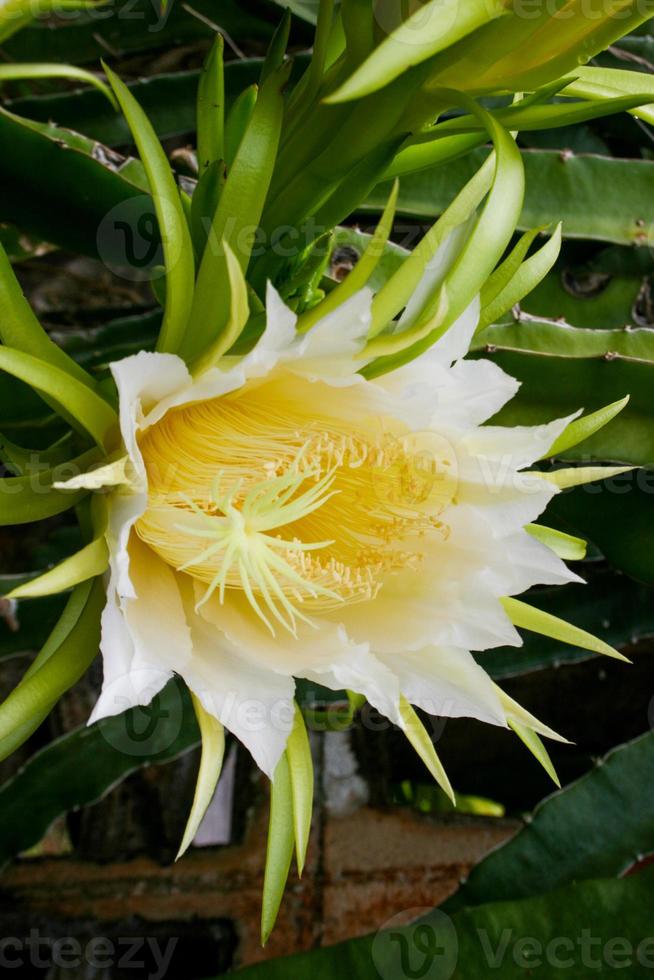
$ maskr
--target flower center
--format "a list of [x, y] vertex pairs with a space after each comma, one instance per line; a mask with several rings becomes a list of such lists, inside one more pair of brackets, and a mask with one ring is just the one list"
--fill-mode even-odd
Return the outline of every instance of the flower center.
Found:
[[136, 525], [137, 534], [170, 565], [206, 585], [199, 606], [216, 594], [223, 603], [227, 590], [240, 590], [273, 634], [277, 623], [295, 634], [297, 621], [348, 603], [374, 599], [389, 575], [420, 566], [425, 534], [448, 533], [438, 516], [452, 499], [451, 461], [441, 451], [437, 458], [416, 452], [416, 438], [402, 422], [375, 413], [365, 386], [335, 388], [282, 372], [265, 382], [251, 383], [230, 395], [172, 410], [140, 439], [149, 482], [149, 506]]

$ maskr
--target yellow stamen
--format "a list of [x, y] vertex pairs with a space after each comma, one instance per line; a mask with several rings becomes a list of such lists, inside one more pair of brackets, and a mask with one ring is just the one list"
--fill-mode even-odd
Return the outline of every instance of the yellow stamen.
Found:
[[[451, 491], [425, 494], [425, 472], [417, 472], [405, 426], [371, 413], [358, 388], [337, 389], [280, 372], [274, 379], [250, 384], [231, 395], [171, 411], [142, 437], [141, 448], [149, 479], [149, 507], [135, 528], [140, 537], [174, 568], [207, 585], [198, 607], [216, 597], [223, 603], [228, 590], [240, 590], [272, 633], [276, 623], [295, 634], [298, 622], [346, 603], [374, 599], [390, 574], [420, 566], [423, 536], [447, 533], [438, 516], [451, 499]], [[307, 406], [321, 405], [321, 414], [310, 414]]]

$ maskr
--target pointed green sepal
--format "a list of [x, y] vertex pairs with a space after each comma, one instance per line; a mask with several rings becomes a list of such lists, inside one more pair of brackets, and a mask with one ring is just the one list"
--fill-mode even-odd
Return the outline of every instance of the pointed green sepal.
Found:
[[625, 408], [629, 402], [631, 396], [627, 395], [625, 397], [581, 418], [572, 421], [558, 437], [544, 456], [543, 459], [559, 455], [578, 445], [603, 428]]
[[611, 646], [593, 635], [561, 619], [514, 598], [505, 597], [501, 601], [506, 613], [514, 626], [538, 633], [563, 643], [626, 662], [631, 662]]
[[271, 786], [269, 828], [262, 900], [261, 937], [262, 945], [265, 945], [275, 925], [283, 896], [289, 872], [295, 843], [294, 824], [293, 792], [288, 758], [285, 751], [276, 768]]
[[401, 717], [404, 723], [404, 732], [414, 749], [420, 757], [437, 783], [456, 806], [456, 798], [450, 782], [437, 754], [430, 736], [414, 710], [405, 697], [401, 695], [399, 707]]
[[301, 709], [296, 705], [294, 726], [287, 743], [287, 754], [292, 794], [296, 856], [300, 878], [304, 869], [311, 828], [314, 785], [314, 771], [309, 740]]
[[562, 490], [571, 488], [602, 480], [613, 478], [636, 469], [632, 466], [590, 466], [588, 467], [577, 467], [547, 471], [535, 471], [531, 474], [539, 477], [555, 485]]
[[492, 300], [483, 306], [477, 331], [481, 330], [500, 319], [504, 313], [512, 309], [541, 282], [554, 266], [560, 253], [562, 238], [562, 226], [560, 222], [554, 233], [546, 243], [528, 259], [520, 264], [506, 284]]
[[101, 574], [107, 569], [109, 561], [109, 552], [104, 536], [96, 539], [78, 552], [44, 574], [14, 589], [7, 597], [11, 599], [24, 599], [41, 597], [60, 593]]
[[390, 236], [395, 215], [399, 190], [399, 181], [395, 181], [392, 188], [387, 204], [375, 231], [361, 257], [353, 269], [340, 284], [333, 289], [320, 304], [305, 313], [298, 319], [297, 331], [303, 333], [307, 331], [326, 315], [336, 309], [367, 284], [383, 255]]
[[560, 558], [567, 561], [583, 560], [586, 556], [587, 550], [587, 542], [583, 539], [552, 528], [536, 524], [530, 524], [525, 527], [526, 532], [549, 548]]
[[225, 153], [225, 91], [224, 68], [224, 38], [219, 32], [202, 66], [198, 88], [196, 116], [197, 120], [197, 154], [199, 173], [201, 178], [210, 165], [224, 159]]
[[192, 373], [196, 376], [217, 365], [223, 355], [229, 351], [239, 338], [248, 321], [250, 311], [249, 306], [247, 285], [241, 267], [234, 253], [227, 242], [223, 240], [222, 245], [225, 258], [227, 277], [229, 285], [229, 315], [227, 321], [210, 346], [191, 367]]
[[108, 403], [85, 384], [63, 370], [22, 351], [7, 347], [0, 347], [0, 369], [28, 384], [44, 396], [55, 402], [65, 416], [69, 416], [76, 420], [82, 428], [87, 431], [101, 448], [108, 449], [117, 432], [118, 419], [115, 411]]
[[222, 769], [225, 749], [225, 734], [223, 725], [212, 715], [206, 711], [197, 696], [191, 692], [192, 701], [201, 735], [202, 741], [201, 759], [193, 802], [183, 837], [176, 859], [181, 858], [193, 841], [204, 816], [213, 798]]
[[95, 579], [88, 590], [86, 584], [78, 587], [85, 598], [83, 609], [72, 626], [55, 649], [50, 645], [47, 656], [40, 654], [38, 668], [27, 672], [25, 677], [0, 706], [0, 754], [8, 754], [19, 746], [15, 743], [19, 734], [21, 739], [29, 736], [47, 715], [54, 703], [79, 680], [97, 654], [100, 638], [100, 616], [105, 603], [104, 588], [101, 579]]
[[128, 88], [113, 71], [102, 64], [128, 124], [141, 158], [154, 204], [162, 240], [166, 273], [166, 302], [157, 347], [160, 352], [177, 353], [180, 349], [191, 310], [195, 277], [194, 255], [191, 237], [177, 185], [167, 157], [151, 123], [143, 110]]
[[561, 784], [550, 756], [540, 737], [533, 730], [514, 721], [509, 721], [509, 725], [541, 765], [545, 771], [550, 777], [558, 788], [561, 788]]

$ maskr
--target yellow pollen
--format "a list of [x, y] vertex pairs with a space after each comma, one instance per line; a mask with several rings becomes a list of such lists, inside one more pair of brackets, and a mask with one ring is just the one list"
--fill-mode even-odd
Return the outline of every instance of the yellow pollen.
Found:
[[449, 487], [425, 498], [425, 472], [415, 472], [415, 460], [406, 445], [405, 425], [373, 414], [360, 387], [336, 389], [282, 372], [263, 382], [252, 383], [227, 396], [173, 410], [141, 437], [140, 446], [148, 473], [149, 491], [148, 509], [136, 524], [136, 533], [172, 567], [207, 585], [198, 606], [215, 598], [222, 603], [230, 591], [240, 591], [273, 634], [278, 625], [296, 634], [298, 620], [310, 621], [311, 614], [327, 613], [347, 603], [371, 601], [378, 595], [389, 575], [420, 567], [425, 536], [448, 534], [438, 517], [452, 497]]

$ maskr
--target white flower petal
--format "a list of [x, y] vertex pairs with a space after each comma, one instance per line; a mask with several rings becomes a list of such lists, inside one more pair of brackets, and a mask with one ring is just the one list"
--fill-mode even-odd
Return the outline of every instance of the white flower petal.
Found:
[[511, 427], [485, 426], [477, 429], [466, 437], [466, 446], [471, 453], [496, 461], [501, 461], [507, 466], [517, 470], [523, 469], [544, 456], [558, 437], [572, 421], [580, 416], [582, 409], [568, 416], [538, 426], [515, 426]]
[[[274, 636], [252, 609], [245, 597], [233, 592], [227, 592], [224, 604], [214, 595], [210, 601], [200, 607], [200, 616], [223, 632], [228, 642], [242, 657], [266, 670], [271, 670], [282, 675], [308, 679], [334, 690], [349, 688], [365, 696], [374, 707], [386, 716], [399, 723], [399, 690], [396, 678], [370, 653], [367, 642], [355, 643], [338, 622], [313, 617], [311, 623], [298, 622], [296, 637], [280, 626]], [[196, 588], [196, 599], [201, 599], [202, 589]]]
[[359, 354], [366, 342], [370, 326], [373, 294], [370, 289], [364, 288], [357, 292], [338, 308], [321, 319], [313, 327], [302, 339], [298, 349], [298, 355], [304, 360], [316, 360], [346, 357], [353, 359]]
[[402, 692], [409, 702], [434, 716], [455, 718], [462, 717], [472, 717], [484, 722], [506, 727], [506, 721], [494, 683], [466, 649], [428, 647], [414, 652], [406, 652], [399, 656], [386, 656], [381, 658], [398, 676]]
[[487, 360], [458, 360], [449, 371], [449, 385], [440, 393], [438, 419], [465, 430], [480, 425], [496, 414], [503, 406], [513, 398], [519, 389], [520, 383], [506, 373], [496, 364]]
[[243, 655], [241, 649], [210, 621], [194, 612], [195, 596], [191, 583], [184, 584], [186, 614], [191, 628], [193, 655], [180, 671], [184, 680], [201, 702], [206, 711], [215, 717], [245, 745], [262, 771], [272, 779], [276, 767], [294, 723], [294, 696], [295, 684], [292, 677], [275, 671]]
[[135, 597], [121, 599], [116, 592], [114, 575], [110, 581], [107, 594], [107, 605], [103, 614], [101, 648], [103, 659], [104, 680], [101, 697], [93, 712], [92, 720], [115, 714], [134, 706], [147, 704], [191, 655], [190, 636], [174, 572], [134, 535], [129, 544], [131, 577]]

